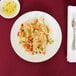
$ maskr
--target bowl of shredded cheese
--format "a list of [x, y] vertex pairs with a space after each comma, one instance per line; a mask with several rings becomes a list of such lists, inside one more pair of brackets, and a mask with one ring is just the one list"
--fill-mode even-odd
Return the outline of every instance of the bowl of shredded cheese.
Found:
[[2, 0], [0, 3], [0, 15], [4, 17], [5, 18], [13, 18], [18, 15], [18, 14], [20, 10], [20, 4], [18, 0]]

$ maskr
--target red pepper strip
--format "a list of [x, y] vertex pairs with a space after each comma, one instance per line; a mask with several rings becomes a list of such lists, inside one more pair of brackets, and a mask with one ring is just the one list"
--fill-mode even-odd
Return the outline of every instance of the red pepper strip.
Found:
[[33, 51], [33, 48], [31, 46], [30, 51]]
[[20, 25], [23, 26], [23, 24]]
[[20, 31], [19, 33], [18, 31], [17, 36], [19, 36]]
[[32, 41], [32, 40], [33, 39], [29, 40]]
[[27, 44], [26, 47], [29, 48], [30, 48], [30, 45]]
[[40, 50], [39, 53], [41, 54]]
[[30, 41], [31, 44], [32, 40], [32, 38]]
[[34, 30], [39, 30], [37, 28], [33, 27]]
[[44, 55], [47, 53], [43, 52]]
[[45, 35], [46, 35], [45, 31], [44, 34]]

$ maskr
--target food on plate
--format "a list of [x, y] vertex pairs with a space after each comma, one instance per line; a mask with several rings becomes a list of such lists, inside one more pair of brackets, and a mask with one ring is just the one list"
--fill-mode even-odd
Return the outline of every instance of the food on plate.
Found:
[[2, 8], [1, 9], [3, 14], [7, 16], [11, 16], [15, 14], [17, 10], [17, 6], [16, 2], [11, 0], [9, 0], [5, 1], [2, 5]]
[[51, 34], [50, 30], [51, 31], [47, 25], [45, 24], [44, 19], [45, 18], [35, 18], [35, 19], [22, 23], [20, 26], [19, 32], [17, 34], [19, 42], [19, 44], [20, 44], [24, 47], [25, 51], [26, 51], [32, 54], [33, 55], [37, 54], [41, 54], [45, 55], [46, 53], [46, 49], [47, 45], [52, 43], [53, 41], [51, 37], [50, 36], [50, 32]]

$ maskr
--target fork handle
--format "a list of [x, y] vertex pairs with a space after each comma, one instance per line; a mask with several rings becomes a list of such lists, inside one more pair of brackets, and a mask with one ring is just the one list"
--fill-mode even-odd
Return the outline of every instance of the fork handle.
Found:
[[73, 50], [76, 50], [76, 28], [74, 26], [73, 32], [74, 30], [73, 34], [74, 32], [73, 37]]

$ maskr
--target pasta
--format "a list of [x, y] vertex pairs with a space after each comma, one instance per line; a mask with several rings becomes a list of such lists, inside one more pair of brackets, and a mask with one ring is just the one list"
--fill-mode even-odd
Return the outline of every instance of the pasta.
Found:
[[21, 24], [20, 29], [17, 35], [19, 38], [19, 43], [24, 47], [25, 51], [26, 51], [32, 54], [32, 55], [39, 54], [44, 54], [45, 55], [46, 54], [46, 50], [47, 44], [51, 44], [53, 42], [52, 38], [49, 37], [50, 31], [49, 27], [45, 25], [47, 24], [44, 23], [44, 18], [37, 18], [32, 20]]

